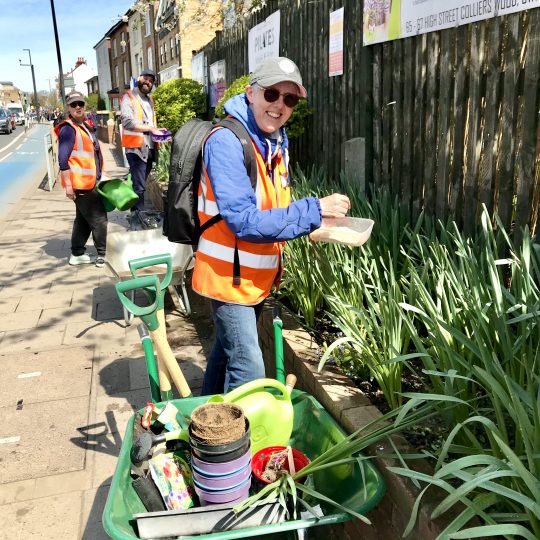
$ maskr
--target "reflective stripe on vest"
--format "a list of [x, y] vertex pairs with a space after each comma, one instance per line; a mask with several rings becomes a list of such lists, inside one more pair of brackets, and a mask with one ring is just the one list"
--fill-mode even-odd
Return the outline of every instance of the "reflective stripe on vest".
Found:
[[[204, 232], [199, 242], [192, 281], [192, 288], [201, 295], [222, 301], [247, 305], [255, 305], [267, 297], [273, 284], [278, 284], [281, 272], [281, 256], [284, 242], [264, 243], [252, 243], [236, 238], [224, 221], [220, 221]], [[257, 146], [252, 142], [256, 157], [257, 165], [256, 205], [259, 210], [266, 210], [279, 207], [287, 207], [290, 203], [290, 191], [288, 183], [288, 175], [285, 162], [280, 152], [274, 161], [272, 170], [273, 182]], [[203, 166], [198, 197], [198, 214], [201, 225], [219, 212], [213, 191], [205, 167]], [[240, 267], [240, 285], [233, 284], [235, 246], [237, 248]]]
[[[121, 145], [125, 148], [140, 148], [144, 146], [144, 133], [129, 130], [125, 128], [122, 131]], [[136, 114], [136, 124], [143, 124], [143, 117], [144, 115], [142, 106], [139, 100], [133, 94], [131, 90], [125, 93], [122, 99], [130, 98], [130, 99]], [[154, 108], [153, 98], [149, 95], [149, 99], [152, 106], [152, 112]], [[153, 123], [155, 127], [157, 124], [154, 111], [154, 113]]]
[[[66, 123], [71, 125], [75, 130], [76, 135], [73, 149], [68, 159], [68, 165], [70, 170], [71, 182], [73, 189], [78, 190], [89, 190], [94, 188], [96, 182], [97, 170], [95, 159], [94, 141], [92, 137], [85, 127], [80, 125], [68, 118], [56, 126], [54, 130], [58, 138], [61, 127]], [[63, 180], [61, 186], [65, 187]]]

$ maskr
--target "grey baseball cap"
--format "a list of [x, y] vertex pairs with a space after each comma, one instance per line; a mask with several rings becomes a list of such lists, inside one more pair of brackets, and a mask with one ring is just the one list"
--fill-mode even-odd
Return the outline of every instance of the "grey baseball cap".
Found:
[[71, 91], [66, 97], [66, 103], [69, 105], [73, 103], [74, 102], [80, 102], [78, 101], [85, 103], [86, 101], [86, 97], [81, 93], [77, 91]]
[[154, 81], [156, 78], [155, 72], [151, 69], [147, 68], [148, 69], [144, 69], [140, 74], [140, 77], [144, 76], [148, 76], [153, 77]]
[[256, 84], [263, 87], [268, 87], [281, 82], [291, 82], [297, 85], [301, 97], [307, 97], [307, 92], [302, 83], [302, 78], [298, 68], [294, 62], [287, 58], [283, 57], [274, 57], [263, 60], [255, 70], [250, 75], [250, 85]]

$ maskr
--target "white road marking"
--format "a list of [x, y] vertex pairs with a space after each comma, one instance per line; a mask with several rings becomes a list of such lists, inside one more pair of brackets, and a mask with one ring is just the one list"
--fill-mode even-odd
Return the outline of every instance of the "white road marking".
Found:
[[23, 373], [19, 374], [17, 378], [21, 379], [23, 378], [27, 378], [36, 377], [41, 375], [41, 372], [37, 372]]
[[15, 437], [10, 437], [0, 438], [0, 444], [6, 444], [15, 443], [20, 441], [20, 436], [13, 436]]
[[24, 144], [22, 143], [15, 149], [16, 151], [20, 149], [18, 148], [22, 148], [20, 147]]
[[21, 137], [25, 135], [24, 131], [23, 133], [20, 134], [8, 144], [4, 147], [0, 149], [0, 153], [1, 152], [5, 150], [17, 142]]
[[7, 158], [14, 153], [12, 152], [11, 152], [7, 154], [2, 158], [0, 158], [0, 162], [1, 162]]

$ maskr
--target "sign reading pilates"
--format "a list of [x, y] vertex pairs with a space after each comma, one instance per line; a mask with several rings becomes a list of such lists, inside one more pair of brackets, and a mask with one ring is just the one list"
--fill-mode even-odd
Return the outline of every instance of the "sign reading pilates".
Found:
[[261, 61], [273, 57], [279, 57], [280, 27], [280, 12], [278, 9], [264, 21], [249, 30], [248, 37], [248, 55], [249, 73], [253, 72]]
[[392, 40], [463, 25], [497, 16], [505, 15], [529, 9], [540, 7], [540, 0], [446, 0], [442, 2], [438, 0], [365, 0], [363, 17], [364, 35], [364, 45]]

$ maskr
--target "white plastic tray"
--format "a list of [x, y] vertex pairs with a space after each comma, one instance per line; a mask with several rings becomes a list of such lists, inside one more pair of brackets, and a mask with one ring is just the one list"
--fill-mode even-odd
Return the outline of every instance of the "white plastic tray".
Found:
[[335, 243], [358, 247], [363, 245], [369, 238], [374, 225], [374, 221], [370, 219], [350, 217], [342, 218], [324, 218], [321, 227], [310, 234], [310, 239], [317, 242], [324, 242]]

